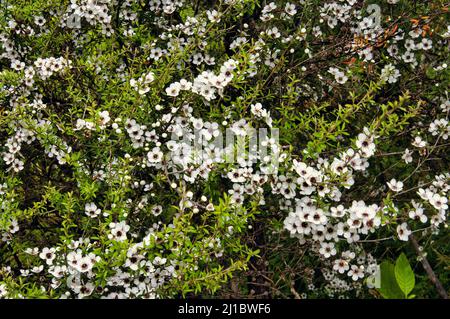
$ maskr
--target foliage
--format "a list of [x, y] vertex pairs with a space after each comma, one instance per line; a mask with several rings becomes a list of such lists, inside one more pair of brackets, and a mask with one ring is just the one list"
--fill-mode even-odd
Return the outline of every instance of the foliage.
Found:
[[[420, 263], [426, 257], [443, 286], [448, 290], [450, 283], [448, 232], [450, 102], [447, 90], [450, 84], [448, 5], [443, 1], [374, 0], [313, 0], [285, 1], [229, 0], [205, 1], [141, 0], [0, 0], [0, 298], [178, 298], [182, 297], [309, 298], [441, 298]], [[414, 235], [424, 256], [417, 256], [409, 241]], [[371, 285], [379, 267], [381, 271], [381, 289]], [[226, 133], [234, 134], [229, 144]]]
[[407, 298], [409, 299], [415, 297], [409, 293], [413, 290], [415, 282], [414, 272], [413, 272], [405, 254], [402, 253], [396, 260], [395, 266], [388, 261], [384, 261], [380, 266], [381, 284], [379, 291], [383, 296], [385, 298], [397, 299], [400, 298]]

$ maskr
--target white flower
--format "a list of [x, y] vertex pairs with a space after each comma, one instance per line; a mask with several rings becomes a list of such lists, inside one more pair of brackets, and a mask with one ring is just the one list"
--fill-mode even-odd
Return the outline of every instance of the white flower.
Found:
[[420, 42], [420, 47], [424, 50], [430, 50], [432, 47], [432, 41], [431, 39], [423, 38], [421, 44]]
[[358, 149], [359, 149], [363, 152], [362, 156], [367, 157], [368, 157], [372, 156], [375, 152], [375, 145], [373, 142], [373, 137], [369, 135], [369, 131], [365, 128], [363, 133], [359, 133], [357, 139], [355, 143]]
[[328, 258], [334, 255], [336, 255], [336, 251], [335, 246], [333, 243], [321, 243], [321, 246], [318, 252], [326, 258]]
[[446, 119], [442, 118], [441, 119], [437, 119], [432, 122], [429, 127], [429, 132], [434, 136], [439, 135], [437, 134], [442, 134], [442, 139], [447, 140], [450, 134], [450, 128], [449, 123]]
[[129, 231], [130, 227], [131, 226], [127, 225], [125, 221], [123, 221], [119, 223], [110, 223], [109, 226], [111, 230], [111, 232], [108, 236], [108, 238], [113, 240], [120, 241], [125, 241], [127, 238], [127, 232]]
[[131, 254], [133, 253], [129, 251], [127, 254], [127, 258], [124, 267], [129, 267], [130, 269], [135, 271], [139, 269], [139, 264], [143, 257], [139, 255]]
[[202, 119], [192, 118], [192, 123], [193, 127], [197, 130], [201, 130], [202, 129], [204, 124]]
[[397, 233], [400, 240], [404, 241], [408, 241], [409, 235], [412, 233], [410, 229], [409, 231], [407, 224], [405, 223], [400, 224], [402, 225], [397, 226]]
[[46, 261], [47, 265], [51, 265], [56, 256], [55, 253], [56, 249], [54, 248], [50, 248], [44, 247], [39, 255], [40, 258]]
[[328, 72], [334, 75], [335, 79], [339, 84], [343, 84], [347, 82], [348, 81], [348, 77], [345, 74], [345, 73], [336, 68], [332, 67], [330, 68], [329, 68]]
[[351, 217], [355, 218], [355, 216], [357, 220], [367, 221], [372, 220], [376, 215], [377, 210], [378, 212], [378, 206], [375, 204], [368, 206], [366, 205], [364, 201], [360, 200], [361, 201], [354, 201], [353, 200], [352, 205], [349, 209], [349, 210]]
[[154, 216], [158, 216], [162, 213], [163, 209], [161, 205], [158, 205], [152, 208], [152, 213]]
[[311, 210], [308, 216], [308, 221], [316, 225], [324, 225], [327, 223], [328, 219], [322, 209], [311, 209]]
[[32, 272], [37, 274], [41, 272], [43, 272], [41, 271], [45, 268], [44, 267], [43, 265], [39, 266], [35, 266], [32, 268], [31, 269]]
[[107, 111], [103, 111], [99, 113], [100, 121], [100, 126], [101, 128], [105, 128], [107, 123], [109, 122], [111, 118], [110, 119], [109, 112]]
[[102, 210], [98, 209], [95, 203], [91, 202], [92, 203], [85, 204], [85, 214], [90, 217], [93, 218], [94, 218], [100, 215], [101, 211]]
[[22, 170], [23, 170], [24, 166], [24, 162], [16, 158], [12, 163], [11, 166], [14, 171], [14, 172], [18, 172]]
[[258, 117], [266, 117], [267, 115], [267, 111], [263, 108], [261, 103], [251, 104], [251, 110], [252, 114], [253, 114]]
[[294, 169], [300, 176], [305, 178], [308, 174], [308, 165], [302, 162], [298, 162], [298, 161], [294, 159], [293, 162], [293, 167]]
[[180, 83], [176, 82], [170, 84], [170, 86], [165, 89], [165, 91], [167, 95], [175, 97], [178, 96], [181, 89], [181, 87]]
[[88, 272], [92, 269], [93, 265], [92, 259], [90, 257], [86, 256], [80, 259], [76, 267], [77, 270], [82, 273]]
[[32, 255], [38, 255], [39, 253], [39, 248], [37, 247], [33, 247], [35, 248], [27, 248], [25, 249], [25, 253]]
[[288, 2], [287, 2], [285, 6], [285, 11], [288, 15], [292, 16], [296, 14], [297, 12], [295, 5], [296, 4], [292, 4]]
[[356, 255], [355, 252], [347, 250], [348, 251], [344, 251], [341, 255], [342, 258], [348, 261], [349, 261], [355, 258]]
[[435, 208], [438, 210], [447, 210], [448, 208], [448, 204], [447, 206], [448, 199], [445, 197], [438, 194], [433, 194], [429, 199], [430, 204]]
[[413, 160], [412, 154], [413, 152], [411, 151], [407, 148], [406, 148], [403, 155], [402, 154], [402, 158], [407, 164], [412, 162]]
[[57, 266], [59, 265], [55, 266], [51, 266], [49, 269], [49, 273], [53, 275], [56, 278], [61, 278], [65, 275], [67, 271], [67, 267], [65, 265], [61, 266]]
[[201, 53], [197, 53], [192, 56], [192, 63], [196, 65], [200, 65], [203, 61], [203, 57]]
[[212, 22], [219, 23], [221, 19], [220, 18], [219, 12], [215, 10], [208, 10], [206, 11], [208, 19]]
[[4, 284], [0, 284], [0, 298], [4, 297], [6, 296], [8, 292], [6, 288], [6, 285]]
[[333, 217], [338, 218], [343, 217], [346, 213], [346, 212], [343, 205], [339, 205], [336, 207], [331, 207], [330, 209], [332, 218]]
[[381, 74], [381, 78], [383, 81], [387, 81], [389, 83], [395, 83], [401, 75], [399, 71], [391, 64], [387, 64], [382, 70]]
[[334, 261], [333, 269], [341, 274], [342, 274], [348, 270], [349, 270], [349, 265], [347, 261], [343, 259], [338, 259]]
[[152, 164], [161, 162], [161, 161], [163, 157], [163, 153], [161, 152], [159, 147], [156, 147], [151, 150], [151, 151], [147, 153], [147, 158], [149, 163], [153, 163]]
[[413, 142], [412, 141], [412, 145], [418, 148], [422, 148], [426, 146], [426, 141], [422, 140], [423, 139], [419, 136], [416, 136]]
[[8, 229], [11, 234], [16, 233], [16, 232], [20, 230], [19, 229], [18, 223], [16, 219], [12, 219], [8, 228]]
[[39, 26], [41, 26], [45, 24], [46, 20], [44, 17], [40, 16], [35, 16], [34, 19], [34, 23]]
[[68, 253], [66, 258], [67, 260], [67, 264], [71, 267], [75, 269], [77, 269], [82, 258], [82, 256], [80, 252], [71, 251], [73, 252]]
[[227, 177], [234, 183], [241, 183], [245, 182], [246, 179], [245, 178], [241, 173], [241, 171], [235, 169], [227, 173]]
[[350, 270], [347, 273], [349, 277], [351, 277], [353, 281], [356, 281], [364, 277], [364, 268], [362, 265], [358, 267], [357, 265], [352, 265]]
[[400, 181], [396, 181], [396, 179], [391, 179], [391, 181], [389, 182], [387, 182], [387, 184], [392, 191], [396, 192], [400, 192], [403, 188], [403, 182]]
[[345, 174], [348, 170], [348, 169], [345, 162], [337, 158], [335, 158], [332, 163], [331, 166], [332, 171], [336, 174], [338, 175]]
[[409, 217], [414, 220], [418, 220], [423, 223], [426, 223], [428, 219], [426, 215], [424, 213], [424, 209], [422, 208], [416, 208], [416, 209], [409, 212]]
[[154, 78], [154, 73], [152, 72], [150, 72], [146, 74], [142, 81], [145, 84], [149, 84], [154, 81], [155, 77]]
[[150, 90], [149, 84], [153, 82], [155, 78], [153, 72], [150, 72], [145, 75], [142, 75], [138, 80], [132, 79], [130, 79], [130, 86], [134, 88], [142, 95], [146, 93]]
[[192, 86], [192, 82], [190, 82], [185, 79], [181, 79], [179, 82], [180, 88], [182, 90], [190, 90]]

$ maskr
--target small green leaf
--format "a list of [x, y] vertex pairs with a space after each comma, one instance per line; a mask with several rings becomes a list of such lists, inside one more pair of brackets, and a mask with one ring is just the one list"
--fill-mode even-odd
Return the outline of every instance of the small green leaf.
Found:
[[428, 78], [432, 79], [436, 78], [437, 73], [436, 72], [433, 68], [434, 67], [430, 67], [426, 69], [426, 74]]
[[413, 289], [415, 285], [415, 278], [414, 273], [409, 263], [407, 258], [403, 252], [396, 260], [395, 271], [395, 277], [400, 288], [403, 292], [406, 298]]
[[187, 7], [180, 11], [180, 16], [183, 22], [186, 22], [188, 16], [189, 17], [193, 17], [195, 14], [194, 10], [190, 7]]

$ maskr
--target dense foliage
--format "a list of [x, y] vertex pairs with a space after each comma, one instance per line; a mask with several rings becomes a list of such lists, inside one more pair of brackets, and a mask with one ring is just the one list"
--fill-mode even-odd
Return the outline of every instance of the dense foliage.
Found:
[[[0, 0], [0, 298], [172, 298], [189, 296], [247, 298], [444, 298], [450, 285], [450, 266], [447, 213], [450, 190], [449, 57], [450, 25], [445, 1], [373, 0], [279, 0], [273, 1], [239, 0]], [[233, 133], [231, 143], [221, 143], [229, 132]], [[256, 137], [259, 147], [250, 143]]]

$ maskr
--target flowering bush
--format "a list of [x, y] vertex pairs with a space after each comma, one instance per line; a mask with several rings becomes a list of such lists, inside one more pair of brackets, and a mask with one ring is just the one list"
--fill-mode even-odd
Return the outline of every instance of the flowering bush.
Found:
[[[284, 1], [228, 0], [210, 1], [156, 0], [12, 0], [0, 2], [0, 142], [0, 298], [154, 298], [194, 296], [214, 297], [335, 298], [445, 297], [449, 284], [448, 229], [450, 104], [448, 59], [450, 31], [447, 6], [440, 0], [424, 2], [401, 0], [310, 0]], [[388, 291], [387, 278], [394, 273], [398, 285]]]

